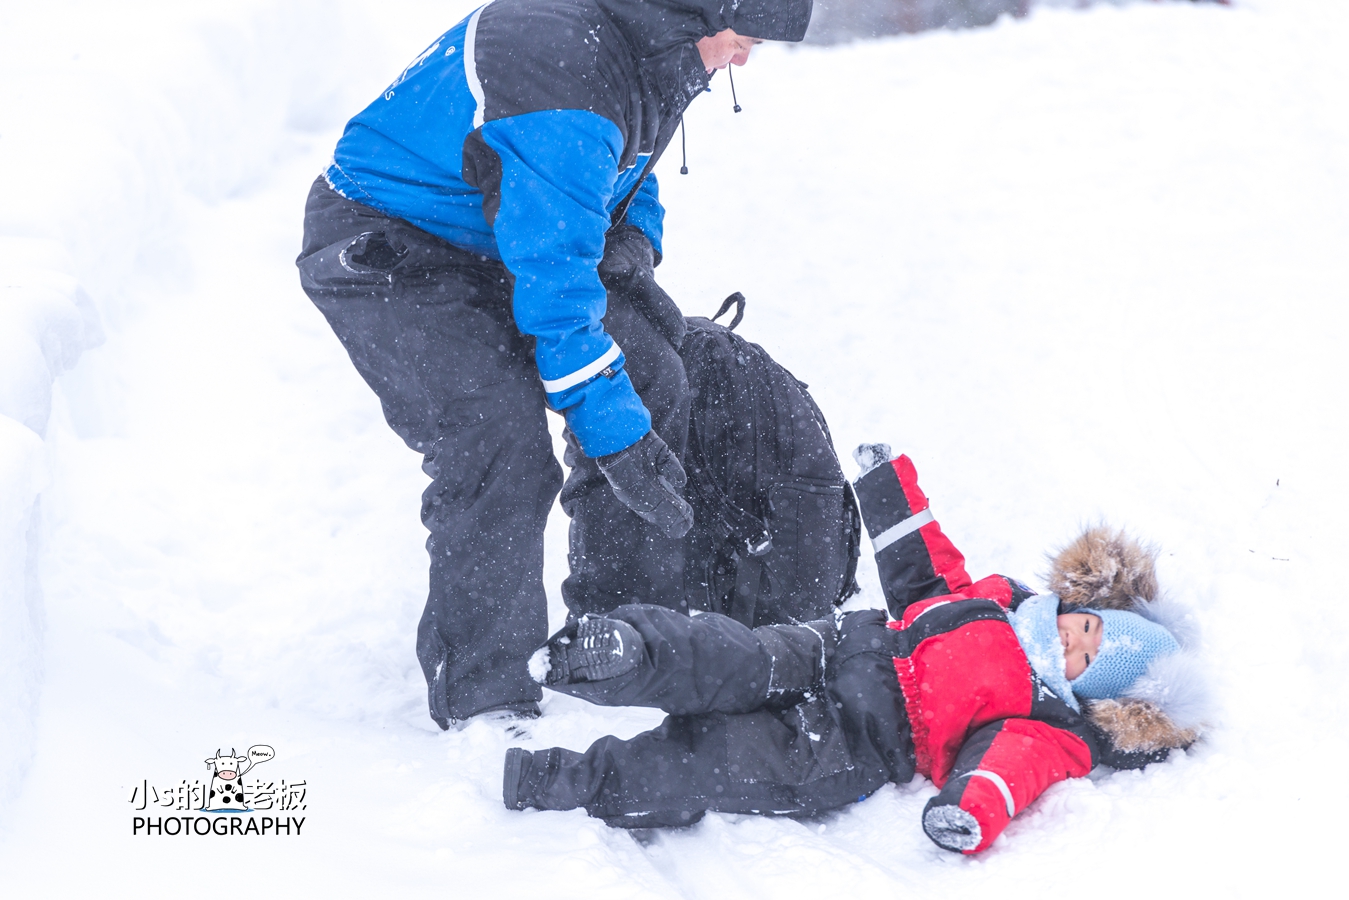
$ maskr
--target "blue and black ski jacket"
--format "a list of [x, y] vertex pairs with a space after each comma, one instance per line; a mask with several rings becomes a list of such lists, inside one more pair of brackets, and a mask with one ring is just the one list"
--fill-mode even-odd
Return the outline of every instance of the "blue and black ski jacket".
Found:
[[709, 84], [695, 41], [726, 28], [764, 39], [800, 40], [810, 17], [809, 0], [492, 0], [430, 44], [374, 102], [349, 122], [325, 175], [333, 190], [483, 256], [501, 260], [514, 277], [513, 314], [521, 331], [537, 338], [535, 358], [551, 407], [564, 413], [583, 449], [591, 458], [617, 452], [636, 442], [650, 429], [651, 419], [624, 370], [624, 354], [602, 327], [607, 297], [596, 271], [614, 212], [641, 180], [624, 220], [642, 231], [660, 254], [663, 213], [654, 174], [642, 179], [648, 161], [668, 144], [688, 103]]

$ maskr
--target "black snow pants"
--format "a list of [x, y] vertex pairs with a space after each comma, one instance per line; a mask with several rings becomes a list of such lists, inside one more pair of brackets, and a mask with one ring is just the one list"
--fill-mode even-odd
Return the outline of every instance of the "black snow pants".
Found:
[[907, 782], [914, 774], [912, 743], [893, 661], [894, 638], [881, 611], [848, 612], [837, 627], [831, 618], [801, 625], [774, 625], [752, 629], [714, 612], [687, 618], [656, 606], [634, 605], [615, 609], [606, 615], [633, 625], [645, 641], [645, 655], [635, 672], [605, 681], [562, 686], [557, 689], [601, 705], [650, 706], [671, 713], [659, 727], [628, 740], [603, 737], [583, 753], [555, 747], [531, 753], [518, 798], [534, 808], [557, 810], [580, 808], [614, 826], [636, 828], [692, 824], [707, 811], [807, 816], [860, 801], [887, 782]]
[[[423, 455], [422, 467], [431, 480], [422, 498], [421, 517], [429, 532], [430, 592], [417, 634], [417, 654], [428, 683], [430, 714], [443, 727], [491, 708], [533, 706], [542, 694], [526, 670], [527, 657], [547, 636], [547, 605], [542, 579], [544, 526], [563, 480], [545, 420], [546, 400], [533, 358], [534, 340], [518, 331], [512, 315], [512, 278], [502, 263], [461, 249], [408, 223], [339, 196], [319, 177], [307, 198], [303, 250], [297, 261], [304, 290], [326, 318], [363, 378], [379, 397], [387, 422], [409, 447]], [[566, 510], [572, 517], [572, 572], [563, 590], [573, 616], [637, 599], [678, 607], [682, 602], [683, 543], [667, 539], [617, 501], [595, 463], [581, 454], [569, 436]], [[611, 298], [603, 325], [624, 349], [627, 370], [663, 439], [681, 457], [687, 440], [688, 394], [682, 363], [667, 339], [631, 305]]]

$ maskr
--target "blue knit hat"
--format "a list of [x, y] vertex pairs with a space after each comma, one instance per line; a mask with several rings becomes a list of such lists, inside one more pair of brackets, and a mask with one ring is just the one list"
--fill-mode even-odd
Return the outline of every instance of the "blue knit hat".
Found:
[[1092, 614], [1102, 619], [1103, 629], [1099, 651], [1083, 673], [1070, 682], [1074, 693], [1090, 699], [1110, 699], [1118, 697], [1146, 673], [1153, 660], [1178, 652], [1181, 646], [1166, 628], [1135, 613], [1112, 610], [1079, 609], [1075, 612]]

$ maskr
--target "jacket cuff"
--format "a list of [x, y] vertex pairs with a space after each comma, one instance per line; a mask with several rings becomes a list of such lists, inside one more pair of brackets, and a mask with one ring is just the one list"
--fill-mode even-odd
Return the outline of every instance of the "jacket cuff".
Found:
[[598, 375], [585, 385], [568, 392], [568, 404], [563, 411], [568, 426], [575, 436], [584, 454], [591, 459], [620, 452], [633, 445], [651, 430], [651, 416], [636, 392], [626, 371], [620, 370], [611, 376]]

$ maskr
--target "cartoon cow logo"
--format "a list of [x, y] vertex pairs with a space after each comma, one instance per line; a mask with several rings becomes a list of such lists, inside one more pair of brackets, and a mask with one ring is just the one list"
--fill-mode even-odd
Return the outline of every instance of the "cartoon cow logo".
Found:
[[272, 759], [276, 752], [268, 745], [253, 745], [245, 755], [237, 755], [233, 747], [229, 756], [223, 755], [218, 747], [215, 756], [206, 759], [205, 764], [212, 770], [208, 793], [202, 810], [214, 812], [245, 812], [250, 810], [245, 804], [245, 795], [242, 776], [257, 764]]

